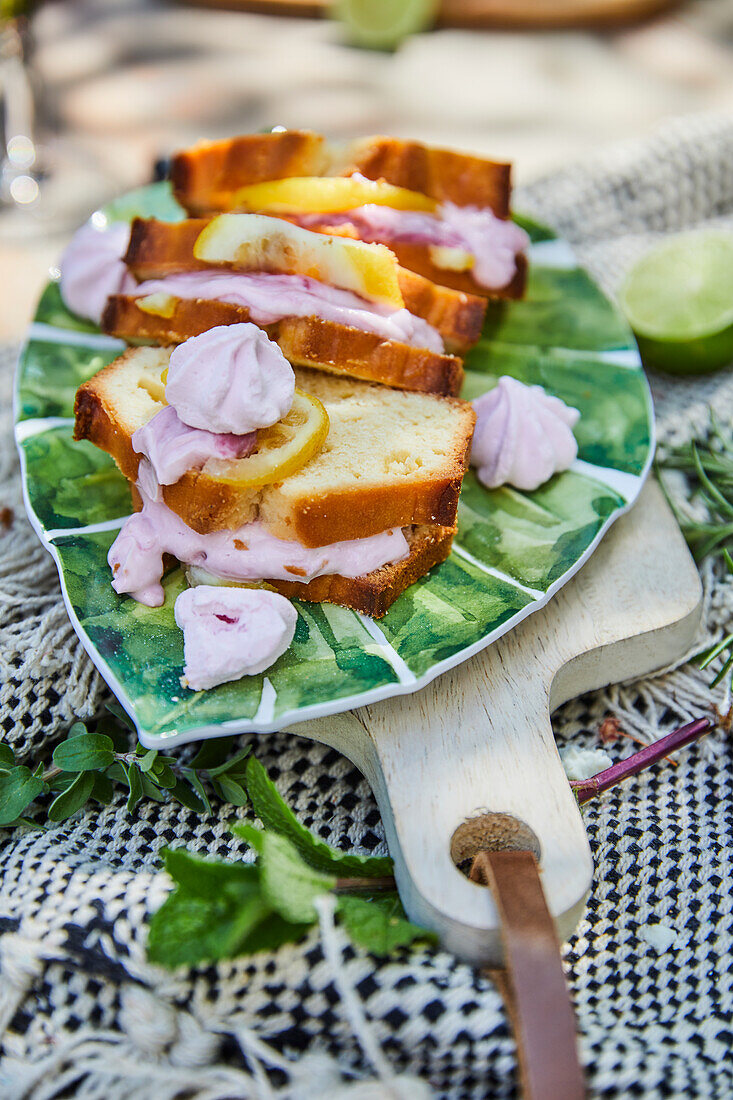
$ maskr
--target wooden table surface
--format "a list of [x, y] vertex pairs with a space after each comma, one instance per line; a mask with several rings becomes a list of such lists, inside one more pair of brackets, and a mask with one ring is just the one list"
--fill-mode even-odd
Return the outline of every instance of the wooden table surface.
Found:
[[[92, 156], [103, 168], [102, 185], [89, 191], [89, 209], [105, 196], [149, 180], [154, 160], [203, 136], [222, 136], [275, 124], [312, 127], [336, 138], [376, 131], [412, 136], [515, 161], [515, 180], [521, 182], [585, 156], [592, 149], [648, 133], [667, 116], [699, 110], [733, 110], [733, 10], [727, 0], [699, 0], [643, 24], [607, 32], [478, 31], [443, 29], [414, 37], [393, 55], [354, 49], [344, 45], [339, 26], [327, 20], [284, 18], [130, 0], [79, 0], [42, 6], [36, 17], [36, 65], [65, 158]], [[0, 340], [20, 339], [49, 266], [63, 247], [69, 230], [29, 243], [0, 236]], [[61, 171], [59, 185], [74, 189], [73, 173]]]

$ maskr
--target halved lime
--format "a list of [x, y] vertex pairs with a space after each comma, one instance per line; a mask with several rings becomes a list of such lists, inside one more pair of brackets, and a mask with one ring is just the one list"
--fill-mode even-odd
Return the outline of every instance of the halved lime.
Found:
[[653, 248], [632, 268], [621, 289], [620, 302], [637, 339], [644, 365], [675, 374], [697, 374], [711, 371], [733, 364], [733, 232], [709, 229], [680, 234]]
[[437, 15], [440, 0], [332, 0], [331, 14], [345, 24], [350, 41], [355, 45], [378, 49], [394, 49], [406, 38], [431, 26]]

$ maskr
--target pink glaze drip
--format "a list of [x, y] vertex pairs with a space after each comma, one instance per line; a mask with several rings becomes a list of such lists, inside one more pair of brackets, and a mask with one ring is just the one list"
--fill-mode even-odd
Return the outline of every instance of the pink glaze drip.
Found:
[[99, 324], [108, 296], [115, 293], [133, 294], [137, 284], [122, 261], [128, 245], [130, 229], [128, 223], [114, 223], [98, 228], [91, 219], [77, 231], [63, 253], [60, 262], [60, 288], [63, 301], [70, 310]]
[[437, 331], [425, 321], [403, 309], [391, 312], [376, 303], [367, 301], [349, 291], [333, 287], [305, 276], [264, 273], [241, 273], [212, 270], [175, 273], [160, 279], [146, 281], [137, 286], [135, 293], [142, 296], [162, 292], [178, 298], [223, 301], [248, 309], [252, 320], [261, 325], [272, 324], [286, 317], [316, 317], [377, 334], [387, 340], [393, 340], [441, 353], [444, 349], [442, 339]]
[[[362, 240], [371, 242], [424, 244], [450, 248], [458, 248], [473, 254], [475, 259], [471, 274], [480, 285], [488, 289], [500, 289], [510, 282], [516, 271], [516, 256], [530, 244], [527, 234], [512, 221], [498, 218], [488, 209], [461, 207], [448, 202], [441, 205], [435, 215], [421, 212], [400, 210], [371, 203], [343, 213], [328, 215], [330, 224], [353, 224]], [[298, 223], [306, 228], [323, 223], [324, 214], [298, 217]]]
[[292, 604], [282, 596], [271, 591], [213, 586], [201, 586], [184, 591], [176, 600], [174, 612], [176, 623], [184, 633], [184, 685], [193, 690], [206, 690], [219, 684], [262, 672], [273, 664], [289, 647], [293, 639], [298, 616]]
[[556, 397], [546, 394], [541, 386], [528, 386], [508, 376], [503, 376], [494, 389], [472, 402], [477, 415], [470, 461], [476, 467], [479, 480], [491, 490], [507, 483], [525, 491], [534, 490], [555, 474], [568, 468], [577, 456], [577, 444], [572, 429], [581, 414]]
[[202, 566], [214, 576], [233, 581], [276, 579], [305, 583], [319, 576], [337, 573], [347, 577], [358, 577], [389, 563], [403, 560], [410, 552], [402, 529], [394, 528], [368, 538], [337, 542], [317, 548], [306, 548], [296, 541], [278, 539], [258, 522], [249, 523], [234, 531], [224, 530], [202, 535], [192, 530], [161, 501], [153, 500], [146, 487], [138, 481], [144, 507], [127, 520], [109, 551], [108, 562], [113, 572], [112, 586], [119, 594], [128, 593], [147, 606], [160, 606], [165, 599], [161, 582], [163, 553], [169, 553], [183, 563]]
[[174, 408], [169, 405], [162, 409], [132, 435], [132, 446], [134, 451], [143, 455], [149, 462], [158, 484], [167, 485], [175, 483], [189, 470], [200, 470], [209, 458], [226, 459], [238, 459], [246, 457], [255, 449], [257, 440], [256, 431], [245, 434], [218, 433], [191, 427], [182, 422]]
[[287, 415], [293, 403], [295, 380], [293, 369], [277, 344], [270, 340], [264, 331], [250, 322], [213, 328], [178, 345], [171, 354], [166, 383], [166, 399], [184, 423], [210, 433], [226, 433], [242, 436], [273, 424]]

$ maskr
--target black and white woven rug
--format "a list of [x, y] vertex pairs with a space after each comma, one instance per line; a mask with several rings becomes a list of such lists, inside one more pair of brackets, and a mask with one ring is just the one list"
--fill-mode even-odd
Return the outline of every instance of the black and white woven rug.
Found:
[[[214, 856], [245, 855], [228, 831], [231, 806], [205, 820], [177, 806], [142, 803], [130, 818], [121, 799], [43, 832], [0, 833], [0, 1097], [4, 1100], [231, 1100], [235, 1098], [471, 1100], [515, 1097], [515, 1051], [500, 996], [491, 982], [439, 949], [403, 950], [382, 961], [351, 947], [323, 908], [320, 927], [302, 943], [272, 953], [171, 975], [145, 962], [146, 919], [170, 889], [156, 856], [162, 846], [182, 843]], [[727, 1099], [733, 1096], [733, 767], [730, 743], [717, 733], [682, 754], [679, 767], [663, 766], [636, 779], [583, 810], [597, 868], [586, 914], [564, 953], [592, 1096]], [[628, 147], [535, 185], [516, 204], [553, 223], [574, 244], [582, 260], [612, 293], [624, 269], [657, 234], [709, 221], [733, 223], [733, 121], [710, 118], [676, 121], [643, 146]], [[68, 625], [52, 563], [24, 519], [7, 406], [0, 432], [0, 505], [14, 509], [15, 521], [0, 537], [0, 727], [21, 760], [35, 760], [63, 736], [71, 721], [99, 713], [107, 692]], [[290, 735], [251, 737], [260, 758], [301, 820], [330, 842], [349, 850], [385, 851], [382, 825], [369, 787], [349, 762], [334, 751]], [[566, 704], [553, 719], [559, 741], [595, 748], [597, 727], [608, 713], [648, 740], [706, 711], [712, 700], [705, 675], [688, 664], [654, 678], [612, 688]], [[653, 379], [661, 445], [705, 436], [709, 406], [733, 432], [733, 375], [726, 373], [701, 381]], [[733, 622], [733, 583], [705, 567], [705, 617], [699, 646], [720, 636]], [[14, 353], [6, 348], [0, 359], [2, 392], [7, 395]], [[620, 742], [608, 751], [626, 755], [630, 745]]]

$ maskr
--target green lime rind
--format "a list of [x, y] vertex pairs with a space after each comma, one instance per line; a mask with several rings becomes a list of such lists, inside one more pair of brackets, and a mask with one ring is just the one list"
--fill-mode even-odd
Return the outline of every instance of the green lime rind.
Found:
[[722, 230], [705, 230], [676, 236], [653, 248], [630, 271], [621, 289], [620, 303], [636, 336], [643, 362], [649, 367], [675, 374], [699, 374], [719, 369], [733, 363], [733, 233]]
[[331, 14], [342, 23], [352, 44], [374, 49], [395, 49], [410, 35], [426, 30], [434, 23], [439, 7], [439, 0], [334, 0], [331, 6]]
[[733, 323], [721, 332], [688, 341], [661, 340], [645, 336], [640, 333], [636, 334], [641, 359], [645, 366], [663, 372], [676, 375], [697, 375], [709, 373], [733, 365]]

